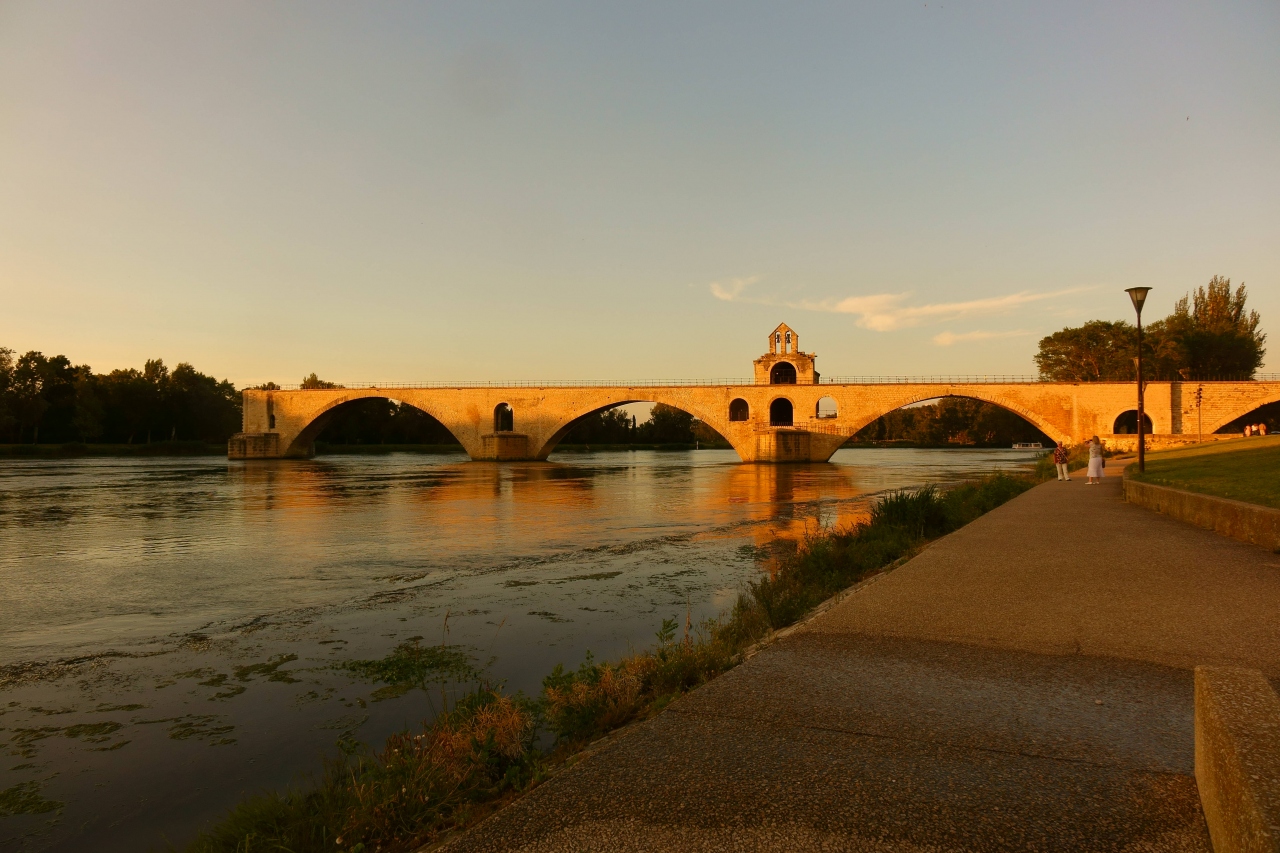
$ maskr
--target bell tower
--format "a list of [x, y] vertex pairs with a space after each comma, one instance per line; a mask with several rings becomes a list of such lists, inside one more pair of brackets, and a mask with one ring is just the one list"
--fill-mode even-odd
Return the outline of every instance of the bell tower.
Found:
[[798, 334], [783, 322], [769, 334], [769, 351], [754, 361], [754, 384], [818, 384], [820, 375], [816, 370], [816, 354], [810, 354], [800, 351]]

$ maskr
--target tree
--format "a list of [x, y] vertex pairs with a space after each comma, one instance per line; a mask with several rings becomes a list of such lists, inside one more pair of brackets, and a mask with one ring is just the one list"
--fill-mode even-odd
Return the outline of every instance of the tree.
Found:
[[317, 374], [314, 372], [302, 380], [300, 387], [308, 390], [331, 389], [341, 387], [335, 383], [325, 381], [318, 378]]
[[1243, 283], [1232, 293], [1230, 280], [1215, 275], [1206, 287], [1199, 288], [1177, 303], [1170, 321], [1178, 325], [1184, 342], [1186, 366], [1193, 375], [1209, 377], [1252, 376], [1264, 361], [1266, 335], [1260, 330], [1260, 316], [1256, 310], [1246, 312], [1247, 289]]
[[12, 387], [15, 364], [13, 357], [14, 353], [11, 349], [0, 347], [0, 437], [9, 438], [17, 423], [14, 395]]
[[681, 410], [658, 402], [653, 407], [649, 421], [639, 425], [636, 431], [637, 439], [643, 443], [666, 444], [694, 444], [693, 424], [694, 420], [692, 415]]
[[[1247, 291], [1242, 283], [1233, 294], [1229, 280], [1216, 275], [1206, 287], [1201, 287], [1176, 303], [1173, 313], [1144, 327], [1143, 345], [1144, 377], [1150, 380], [1173, 380], [1179, 378], [1251, 378], [1264, 361], [1266, 336], [1261, 330], [1258, 312], [1245, 310]], [[1035, 359], [1042, 380], [1054, 381], [1131, 381], [1136, 377], [1137, 329], [1131, 323], [1095, 320], [1074, 328], [1067, 328], [1041, 339]]]
[[1136, 353], [1136, 328], [1128, 323], [1096, 320], [1075, 328], [1067, 328], [1041, 339], [1035, 360], [1042, 379], [1063, 382], [1126, 380], [1134, 377], [1133, 357]]
[[582, 417], [575, 422], [561, 443], [565, 444], [602, 445], [629, 444], [633, 442], [635, 430], [634, 419], [623, 408], [616, 408], [605, 411], [593, 413]]

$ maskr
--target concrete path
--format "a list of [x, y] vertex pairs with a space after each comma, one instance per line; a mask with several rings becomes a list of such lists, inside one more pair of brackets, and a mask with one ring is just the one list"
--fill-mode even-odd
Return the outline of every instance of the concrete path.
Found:
[[1252, 666], [1280, 678], [1280, 557], [1123, 503], [1117, 477], [1092, 487], [1079, 480], [1046, 483], [934, 545], [910, 562], [854, 592], [820, 618], [611, 743], [449, 845], [449, 851], [795, 851], [1209, 851], [1193, 775], [1192, 666], [1202, 662]]

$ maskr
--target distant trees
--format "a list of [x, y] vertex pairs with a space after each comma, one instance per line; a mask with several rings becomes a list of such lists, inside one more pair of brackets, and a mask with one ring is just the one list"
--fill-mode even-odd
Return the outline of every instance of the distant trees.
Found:
[[997, 405], [969, 398], [947, 397], [932, 404], [900, 409], [888, 413], [859, 430], [851, 442], [902, 441], [917, 445], [938, 447], [947, 446], [1010, 447], [1014, 442], [1037, 442], [1052, 444], [1051, 440], [1034, 426], [1019, 416]]
[[[1216, 275], [1205, 287], [1201, 287], [1179, 300], [1170, 316], [1144, 326], [1144, 376], [1152, 380], [1187, 378], [1251, 378], [1264, 361], [1266, 335], [1261, 329], [1258, 311], [1246, 311], [1247, 291], [1243, 283], [1232, 292], [1230, 280]], [[1129, 322], [1091, 321], [1080, 327], [1067, 328], [1041, 339], [1035, 360], [1042, 379], [1053, 381], [1128, 381], [1136, 378], [1137, 328]]]
[[181, 363], [171, 372], [160, 359], [147, 361], [141, 371], [132, 368], [96, 375], [88, 365], [75, 366], [63, 355], [48, 357], [35, 350], [17, 358], [11, 349], [0, 348], [0, 441], [15, 443], [39, 443], [94, 442], [127, 443], [175, 440], [224, 441], [240, 427], [240, 394], [230, 382], [199, 373], [191, 364]]
[[659, 403], [654, 405], [648, 421], [637, 424], [634, 417], [617, 408], [585, 416], [577, 421], [561, 443], [567, 444], [600, 445], [641, 444], [695, 444], [728, 447], [728, 443], [717, 432], [688, 413], [674, 407]]
[[[333, 420], [326, 426], [318, 438], [321, 443], [338, 445], [399, 444], [454, 445], [459, 442], [439, 421], [414, 406], [379, 398], [368, 398], [349, 403], [336, 410]], [[336, 387], [331, 384], [313, 387]]]

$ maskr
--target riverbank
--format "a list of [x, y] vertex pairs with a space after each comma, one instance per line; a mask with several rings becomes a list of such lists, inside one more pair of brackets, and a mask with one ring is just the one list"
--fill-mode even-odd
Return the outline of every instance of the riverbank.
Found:
[[[244, 802], [225, 820], [187, 848], [190, 852], [233, 851], [253, 846], [281, 845], [292, 850], [411, 850], [451, 830], [472, 824], [496, 805], [530, 789], [562, 767], [592, 741], [635, 720], [652, 717], [682, 695], [735, 667], [760, 643], [793, 624], [834, 593], [918, 550], [924, 543], [964, 525], [1030, 487], [1029, 479], [1002, 475], [942, 491], [932, 488], [889, 496], [873, 506], [869, 520], [855, 527], [810, 537], [773, 572], [750, 585], [728, 614], [701, 624], [664, 620], [654, 647], [613, 662], [597, 663], [589, 657], [577, 669], [556, 668], [545, 680], [538, 700], [506, 696], [492, 685], [482, 684], [419, 734], [393, 737], [382, 751], [329, 767], [314, 784], [283, 794], [262, 796]], [[406, 690], [450, 681], [442, 672], [463, 665], [449, 648], [403, 645], [386, 660], [355, 663], [386, 688]], [[538, 730], [554, 739], [549, 751], [536, 747]]]
[[1201, 664], [1246, 666], [1280, 677], [1280, 577], [1271, 554], [1123, 503], [1116, 470], [1100, 486], [1048, 481], [931, 545], [905, 564], [846, 595], [819, 616], [725, 675], [686, 696], [446, 846], [453, 853], [488, 850], [621, 850], [676, 849], [1045, 851], [1210, 850], [1195, 780], [1192, 667]]

